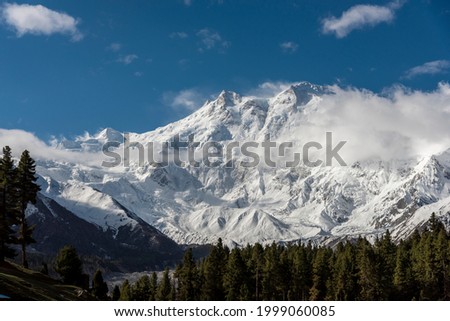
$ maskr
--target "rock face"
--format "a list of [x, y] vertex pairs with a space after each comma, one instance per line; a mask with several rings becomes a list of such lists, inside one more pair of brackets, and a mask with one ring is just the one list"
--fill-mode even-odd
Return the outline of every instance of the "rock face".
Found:
[[[99, 160], [109, 160], [101, 152], [103, 143], [115, 141], [122, 145], [114, 150], [120, 154], [126, 144], [131, 145], [129, 166], [102, 167], [101, 162], [85, 164], [75, 159], [71, 162], [39, 161], [37, 167], [42, 188], [38, 211], [30, 214], [34, 221], [43, 221], [38, 231], [41, 239], [49, 239], [42, 246], [53, 251], [52, 239], [64, 238], [80, 244], [87, 252], [94, 251], [100, 255], [122, 258], [126, 255], [142, 257], [139, 253], [145, 250], [164, 255], [177, 252], [176, 245], [165, 237], [160, 231], [180, 244], [202, 244], [216, 241], [220, 237], [230, 244], [242, 244], [257, 242], [279, 242], [312, 239], [318, 242], [330, 242], [338, 238], [376, 235], [390, 229], [393, 236], [398, 238], [407, 236], [417, 226], [423, 224], [432, 212], [444, 218], [450, 216], [450, 150], [439, 154], [420, 158], [409, 158], [384, 161], [376, 158], [350, 163], [345, 166], [329, 166], [309, 167], [301, 164], [293, 167], [280, 166], [272, 167], [262, 164], [252, 167], [234, 166], [214, 158], [208, 167], [203, 160], [198, 166], [194, 164], [159, 166], [155, 164], [165, 151], [154, 151], [154, 161], [147, 159], [149, 142], [159, 143], [178, 140], [198, 151], [210, 141], [225, 146], [231, 142], [263, 142], [268, 139], [281, 142], [292, 141], [296, 147], [306, 143], [301, 131], [312, 118], [322, 113], [323, 98], [333, 99], [333, 89], [300, 82], [271, 98], [244, 97], [232, 92], [222, 92], [216, 100], [206, 103], [194, 113], [179, 121], [143, 134], [131, 133], [125, 136], [109, 128], [92, 137], [88, 135], [72, 141], [65, 141], [55, 147], [67, 151], [77, 150], [99, 155]], [[189, 148], [179, 151], [184, 157]], [[198, 146], [188, 139], [193, 136]], [[51, 211], [58, 207], [56, 216]]]

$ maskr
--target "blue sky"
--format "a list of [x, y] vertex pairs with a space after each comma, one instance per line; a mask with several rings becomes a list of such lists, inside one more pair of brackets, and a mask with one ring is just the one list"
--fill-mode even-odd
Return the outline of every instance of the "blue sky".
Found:
[[48, 139], [53, 135], [69, 137], [86, 131], [93, 132], [105, 127], [112, 127], [122, 131], [145, 132], [187, 115], [206, 99], [224, 89], [233, 90], [243, 94], [253, 92], [264, 83], [307, 81], [319, 84], [337, 84], [367, 89], [377, 92], [398, 84], [425, 91], [436, 89], [438, 82], [450, 82], [450, 3], [445, 0], [371, 1], [300, 0], [296, 1], [233, 1], [229, 0], [121, 1], [117, 0], [75, 1], [30, 1], [2, 2], [0, 30], [0, 128], [9, 129], [17, 128], [35, 133], [39, 138]]

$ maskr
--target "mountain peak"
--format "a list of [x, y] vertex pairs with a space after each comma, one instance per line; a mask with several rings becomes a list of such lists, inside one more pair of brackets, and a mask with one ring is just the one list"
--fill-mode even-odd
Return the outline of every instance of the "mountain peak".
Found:
[[276, 99], [277, 99], [279, 103], [290, 103], [294, 101], [295, 105], [299, 106], [301, 105], [305, 105], [314, 97], [319, 97], [323, 95], [332, 93], [327, 86], [323, 86], [317, 85], [307, 82], [301, 82], [289, 86], [289, 88], [279, 94]]
[[112, 128], [108, 127], [106, 128], [105, 128], [98, 133], [96, 134], [95, 138], [98, 140], [109, 142], [110, 142], [114, 141], [122, 143], [124, 138], [122, 134], [122, 133]]
[[225, 107], [229, 106], [233, 106], [241, 102], [242, 100], [241, 96], [235, 92], [231, 91], [227, 91], [223, 90], [219, 95], [216, 101], [218, 105]]

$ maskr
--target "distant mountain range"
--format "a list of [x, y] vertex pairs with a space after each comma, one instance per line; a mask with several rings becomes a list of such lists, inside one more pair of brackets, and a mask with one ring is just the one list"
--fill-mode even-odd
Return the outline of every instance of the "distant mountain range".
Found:
[[[304, 82], [292, 86], [270, 98], [243, 97], [236, 93], [224, 91], [214, 101], [209, 101], [188, 117], [147, 133], [125, 135], [109, 127], [94, 135], [87, 134], [74, 140], [60, 140], [54, 148], [79, 154], [98, 155], [98, 159], [108, 161], [113, 160], [102, 153], [103, 144], [110, 142], [110, 150], [122, 155], [124, 144], [132, 145], [130, 165], [109, 167], [78, 161], [76, 157], [70, 162], [39, 160], [37, 168], [41, 190], [37, 206], [30, 206], [28, 213], [31, 221], [39, 224], [35, 235], [40, 241], [35, 247], [36, 251], [55, 252], [58, 246], [69, 243], [79, 247], [85, 252], [117, 260], [125, 260], [137, 268], [160, 265], [180, 255], [181, 249], [177, 244], [205, 244], [215, 242], [220, 236], [227, 244], [236, 245], [258, 242], [283, 242], [306, 240], [327, 244], [343, 238], [363, 236], [374, 237], [388, 229], [396, 239], [408, 236], [417, 226], [421, 226], [434, 212], [445, 221], [450, 221], [450, 149], [434, 155], [383, 160], [376, 157], [348, 162], [347, 166], [338, 165], [310, 167], [301, 164], [294, 167], [260, 165], [247, 167], [221, 162], [208, 166], [203, 161], [197, 166], [190, 164], [181, 167], [172, 163], [167, 166], [156, 165], [147, 159], [148, 142], [188, 141], [191, 136], [199, 145], [195, 147], [192, 140], [186, 144], [199, 150], [210, 141], [225, 146], [231, 142], [262, 142], [266, 141], [293, 142], [294, 146], [303, 146], [306, 141], [302, 132], [312, 118], [320, 118], [324, 96], [332, 99], [334, 89]], [[141, 145], [145, 149], [145, 158], [140, 164], [136, 155]], [[153, 156], [161, 158], [163, 152], [159, 151]], [[186, 157], [188, 147], [180, 153]], [[319, 135], [321, 140], [326, 137], [324, 132]]]

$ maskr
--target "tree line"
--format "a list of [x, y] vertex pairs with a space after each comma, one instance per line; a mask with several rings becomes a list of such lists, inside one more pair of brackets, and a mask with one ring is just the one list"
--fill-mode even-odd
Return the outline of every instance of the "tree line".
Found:
[[9, 146], [3, 147], [3, 154], [0, 160], [0, 264], [7, 258], [13, 258], [17, 255], [14, 249], [11, 245], [19, 245], [21, 249], [22, 261], [22, 265], [28, 269], [28, 264], [26, 250], [27, 245], [36, 242], [32, 237], [34, 226], [29, 226], [26, 219], [26, 209], [30, 203], [35, 204], [37, 194], [40, 189], [36, 182], [37, 178], [35, 168], [36, 166], [34, 161], [27, 150], [24, 150], [16, 167]]
[[126, 279], [120, 287], [116, 286], [110, 296], [115, 300], [295, 300], [450, 300], [450, 235], [433, 213], [426, 227], [421, 231], [417, 230], [407, 239], [394, 244], [389, 231], [372, 244], [365, 238], [337, 243], [337, 247], [315, 246], [311, 243], [285, 245], [273, 244], [265, 246], [257, 244], [231, 249], [223, 245], [221, 240], [214, 246], [207, 257], [199, 261], [195, 261], [191, 249], [186, 252], [183, 260], [172, 274], [166, 269], [159, 281], [156, 273], [145, 275], [132, 284]]

